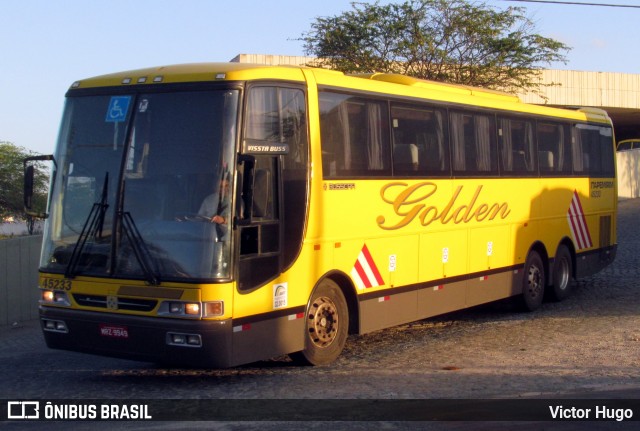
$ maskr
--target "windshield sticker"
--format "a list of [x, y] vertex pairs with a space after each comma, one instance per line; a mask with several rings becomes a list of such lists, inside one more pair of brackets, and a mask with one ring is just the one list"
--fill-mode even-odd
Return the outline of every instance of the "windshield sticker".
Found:
[[140, 113], [144, 113], [147, 111], [149, 103], [148, 99], [142, 99], [144, 100], [140, 101], [138, 111]]
[[112, 96], [107, 110], [105, 122], [125, 122], [127, 114], [129, 105], [131, 100], [131, 96]]

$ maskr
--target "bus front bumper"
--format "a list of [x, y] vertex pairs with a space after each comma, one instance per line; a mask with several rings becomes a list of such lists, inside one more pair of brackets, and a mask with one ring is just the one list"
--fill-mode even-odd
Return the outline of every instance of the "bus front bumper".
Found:
[[171, 365], [182, 365], [213, 368], [223, 368], [232, 366], [231, 360], [232, 346], [232, 330], [231, 319], [215, 321], [172, 319], [153, 317], [143, 317], [99, 312], [81, 311], [56, 307], [40, 306], [40, 319], [46, 344], [49, 348], [67, 350], [120, 358]]

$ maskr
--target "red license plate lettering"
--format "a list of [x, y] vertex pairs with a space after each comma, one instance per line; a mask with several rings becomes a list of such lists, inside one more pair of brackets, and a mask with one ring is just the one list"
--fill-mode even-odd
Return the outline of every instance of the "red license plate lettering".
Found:
[[100, 324], [100, 335], [105, 337], [118, 338], [128, 338], [129, 334], [128, 332], [128, 328], [124, 326], [118, 326], [112, 325]]

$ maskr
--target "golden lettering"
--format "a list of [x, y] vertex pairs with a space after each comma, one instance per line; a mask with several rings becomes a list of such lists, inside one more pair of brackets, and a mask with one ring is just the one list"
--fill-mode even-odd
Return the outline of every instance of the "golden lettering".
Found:
[[476, 220], [478, 221], [482, 221], [485, 219], [489, 209], [488, 205], [483, 203], [479, 207], [476, 212]]
[[422, 226], [427, 226], [438, 220], [443, 224], [448, 224], [451, 220], [455, 224], [468, 223], [474, 220], [479, 222], [494, 220], [497, 216], [504, 220], [511, 213], [507, 202], [490, 204], [479, 201], [483, 186], [479, 184], [468, 202], [458, 202], [463, 186], [458, 186], [449, 200], [441, 211], [434, 205], [430, 205], [429, 199], [437, 192], [437, 184], [430, 182], [423, 182], [410, 185], [403, 182], [391, 182], [382, 187], [380, 194], [383, 201], [391, 205], [395, 214], [400, 217], [397, 222], [388, 224], [384, 216], [378, 216], [377, 223], [380, 228], [386, 230], [393, 230], [403, 228], [417, 218]]
[[[381, 190], [381, 196], [384, 201], [392, 205], [396, 215], [403, 217], [398, 223], [392, 226], [388, 227], [383, 226], [385, 219], [382, 215], [378, 217], [377, 222], [380, 227], [387, 230], [398, 229], [405, 226], [413, 220], [423, 209], [425, 205], [420, 203], [434, 194], [437, 189], [436, 185], [428, 182], [420, 183], [410, 186], [406, 183], [400, 182], [395, 182], [385, 185]], [[399, 187], [405, 187], [393, 200], [387, 198], [387, 190]], [[419, 189], [425, 187], [426, 191], [419, 192]], [[407, 209], [404, 208], [413, 206]]]

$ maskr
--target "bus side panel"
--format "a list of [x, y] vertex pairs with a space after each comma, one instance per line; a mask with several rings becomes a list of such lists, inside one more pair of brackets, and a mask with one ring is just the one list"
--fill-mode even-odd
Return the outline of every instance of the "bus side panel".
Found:
[[418, 320], [416, 313], [416, 305], [418, 302], [416, 290], [408, 292], [400, 293], [361, 300], [360, 304], [360, 333], [362, 334], [413, 321]]
[[469, 230], [469, 244], [468, 248], [469, 258], [469, 272], [472, 273], [494, 270], [492, 269], [507, 267], [511, 265], [512, 257], [509, 252], [510, 236], [510, 230], [509, 225], [504, 225], [493, 227], [477, 227]]
[[516, 295], [522, 292], [521, 286], [522, 280], [522, 270], [516, 269], [487, 275], [474, 277], [468, 280], [467, 289], [466, 306], [471, 307]]
[[430, 317], [450, 312], [461, 309], [465, 307], [465, 301], [467, 285], [467, 279], [446, 283], [443, 283], [421, 289], [418, 293], [418, 306], [421, 319]]
[[421, 235], [421, 239], [419, 281], [436, 280], [464, 275], [468, 273], [467, 262], [467, 239], [468, 235], [466, 229], [460, 229], [441, 232], [426, 233]]
[[242, 319], [234, 320], [233, 325], [232, 352], [232, 363], [236, 365], [253, 362], [289, 353], [303, 350], [305, 329], [304, 308], [290, 310], [291, 314], [262, 320], [249, 321]]

